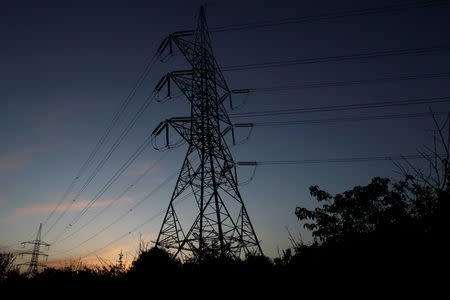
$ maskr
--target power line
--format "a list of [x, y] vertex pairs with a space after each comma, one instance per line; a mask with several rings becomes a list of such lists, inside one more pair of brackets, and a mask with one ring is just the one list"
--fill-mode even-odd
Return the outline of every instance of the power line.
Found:
[[450, 76], [450, 72], [442, 72], [440, 73], [427, 73], [410, 75], [392, 76], [382, 77], [370, 79], [336, 81], [314, 82], [315, 83], [301, 84], [280, 86], [266, 87], [260, 87], [245, 89], [236, 89], [239, 91], [246, 91], [251, 92], [262, 93], [280, 91], [286, 91], [307, 89], [316, 88], [339, 87], [344, 86], [364, 84], [371, 84], [392, 82], [401, 81], [417, 80], [422, 79], [431, 79], [446, 78]]
[[158, 160], [153, 163], [138, 177], [121, 192], [113, 201], [106, 206], [100, 211], [91, 218], [88, 222], [84, 223], [81, 227], [74, 231], [69, 235], [64, 238], [63, 237], [60, 241], [66, 240], [66, 239], [70, 238], [79, 232], [84, 228], [95, 220], [102, 214], [108, 210], [112, 205], [120, 199], [128, 192], [134, 187], [153, 169], [160, 164], [163, 159], [167, 157], [167, 155], [171, 152], [165, 152]]
[[[117, 218], [97, 232], [79, 244], [72, 248], [68, 250], [63, 251], [65, 252], [69, 252], [81, 246], [89, 241], [93, 239], [122, 220], [124, 218], [130, 213], [133, 211], [145, 201], [149, 199], [152, 195], [158, 191], [176, 177], [179, 173], [179, 171], [177, 170], [166, 178], [166, 179], [157, 186], [144, 197], [130, 208], [128, 209], [122, 214]], [[188, 194], [179, 199], [184, 199], [191, 194]], [[165, 155], [163, 155], [161, 159], [165, 157]]]
[[52, 244], [53, 244], [60, 239], [62, 235], [75, 225], [95, 202], [114, 184], [117, 180], [128, 168], [135, 160], [147, 147], [151, 141], [151, 135], [144, 140], [144, 141], [138, 148], [122, 165], [108, 181], [97, 193], [85, 206], [72, 220], [65, 228], [55, 239]]
[[0, 246], [0, 251], [2, 252], [6, 252], [6, 251], [10, 252], [9, 250], [14, 247], [19, 246], [23, 243], [20, 242], [15, 243], [2, 246]]
[[71, 223], [72, 227], [87, 211], [106, 191], [123, 173], [136, 159], [147, 147], [150, 143], [149, 136], [138, 148], [127, 160], [116, 172], [108, 181], [96, 195], [82, 210], [77, 217], [75, 217]]
[[237, 162], [237, 165], [244, 166], [250, 166], [279, 165], [286, 165], [309, 164], [313, 164], [336, 163], [355, 163], [362, 162], [381, 161], [385, 161], [405, 159], [424, 159], [423, 155], [394, 155], [392, 156], [384, 156], [362, 157], [336, 158], [318, 159], [289, 160], [280, 160], [258, 161], [243, 161]]
[[[114, 244], [120, 240], [133, 233], [141, 228], [147, 224], [155, 220], [159, 217], [165, 214], [165, 210], [162, 210], [150, 217], [130, 230], [110, 242], [104, 246], [100, 248], [90, 252], [84, 256], [80, 257], [80, 259], [84, 258], [94, 253], [96, 253]], [[193, 194], [193, 192], [191, 192], [176, 200], [178, 201], [174, 202], [174, 206], [176, 206], [183, 201]]]
[[[93, 239], [120, 221], [139, 206], [145, 201], [149, 199], [152, 195], [158, 191], [176, 177], [179, 173], [178, 169], [177, 171], [166, 177], [166, 179], [157, 186], [144, 197], [129, 209], [128, 209], [121, 215], [109, 224], [79, 244], [72, 248], [63, 252], [67, 252], [66, 253], [78, 248], [89, 241]], [[192, 195], [192, 191], [179, 199], [174, 205], [182, 201], [189, 196]], [[164, 212], [163, 210], [157, 214], [158, 216]], [[141, 226], [146, 224], [150, 221], [145, 221]], [[149, 220], [153, 218], [154, 217], [150, 217]], [[106, 247], [101, 248], [100, 250]]]
[[215, 33], [232, 31], [236, 31], [260, 28], [264, 28], [290, 24], [299, 24], [326, 21], [330, 21], [348, 17], [364, 16], [380, 14], [390, 12], [399, 12], [406, 11], [410, 9], [416, 9], [448, 5], [448, 1], [416, 1], [414, 2], [393, 4], [384, 6], [350, 10], [341, 10], [323, 14], [302, 16], [293, 18], [287, 18], [279, 20], [272, 20], [260, 22], [251, 22], [238, 24], [234, 24], [222, 26], [217, 26], [210, 29], [210, 32], [215, 32]]
[[397, 114], [380, 115], [364, 116], [358, 116], [335, 118], [307, 119], [305, 120], [280, 121], [268, 122], [244, 123], [236, 123], [232, 125], [237, 128], [242, 127], [257, 127], [274, 126], [297, 125], [316, 124], [350, 122], [377, 120], [402, 119], [408, 119], [424, 117], [430, 117], [434, 114], [435, 115], [448, 114], [447, 112], [428, 112], [424, 113]]
[[421, 98], [401, 100], [394, 100], [377, 102], [363, 103], [340, 105], [327, 106], [323, 106], [307, 108], [296, 108], [277, 110], [269, 110], [253, 112], [239, 113], [235, 113], [229, 115], [234, 118], [257, 117], [272, 116], [307, 113], [328, 112], [333, 111], [352, 110], [359, 109], [380, 108], [398, 106], [403, 106], [425, 104], [442, 103], [450, 101], [450, 95], [445, 97], [439, 97]]
[[131, 120], [123, 130], [120, 135], [115, 141], [107, 153], [99, 163], [95, 169], [87, 179], [84, 184], [74, 197], [69, 204], [54, 223], [50, 227], [45, 234], [46, 236], [71, 207], [73, 204], [86, 189], [95, 177], [100, 171], [111, 156], [128, 134], [134, 126], [137, 121], [142, 115], [147, 108], [153, 100], [154, 91], [144, 102], [135, 114]]
[[165, 185], [172, 180], [178, 175], [179, 171], [176, 171], [169, 176], [161, 183], [157, 186], [151, 191], [143, 198], [110, 223], [94, 234], [79, 244], [69, 250], [65, 251], [67, 252], [71, 251], [77, 248], [78, 248], [89, 241], [93, 239], [120, 221], [126, 216], [134, 210], [145, 201], [147, 200]]
[[394, 49], [362, 53], [355, 53], [351, 54], [321, 57], [314, 58], [283, 60], [273, 61], [258, 63], [234, 65], [223, 67], [221, 71], [232, 71], [251, 70], [267, 68], [282, 67], [298, 65], [343, 61], [344, 61], [375, 58], [384, 57], [406, 55], [414, 55], [450, 51], [450, 44], [443, 44], [427, 47]]
[[44, 225], [48, 222], [64, 201], [70, 193], [75, 185], [86, 170], [91, 164], [94, 158], [98, 152], [105, 143], [109, 136], [112, 130], [131, 102], [135, 95], [137, 90], [140, 88], [147, 77], [157, 59], [156, 53], [149, 61], [133, 87], [118, 109], [114, 114], [112, 119], [109, 123], [105, 131], [98, 141], [94, 148], [91, 152], [86, 160], [81, 167], [68, 187], [63, 194], [61, 198], [55, 207], [47, 217], [43, 223]]

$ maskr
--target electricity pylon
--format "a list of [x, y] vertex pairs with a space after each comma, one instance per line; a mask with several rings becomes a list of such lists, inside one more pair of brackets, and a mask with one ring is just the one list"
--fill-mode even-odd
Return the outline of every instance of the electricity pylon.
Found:
[[34, 245], [32, 251], [25, 251], [18, 253], [21, 255], [31, 255], [31, 258], [29, 263], [25, 263], [20, 265], [28, 265], [27, 273], [29, 274], [33, 274], [37, 273], [39, 265], [41, 267], [45, 267], [45, 264], [41, 263], [39, 263], [39, 256], [43, 256], [48, 257], [48, 255], [40, 251], [40, 247], [43, 246], [49, 247], [51, 245], [42, 241], [41, 240], [42, 223], [40, 223], [38, 231], [35, 240], [20, 243], [24, 246], [28, 244]]
[[[207, 250], [224, 256], [240, 257], [245, 254], [262, 254], [261, 248], [238, 188], [236, 166], [225, 138], [231, 134], [234, 142], [233, 128], [225, 106], [225, 101], [229, 101], [231, 107], [231, 92], [214, 57], [203, 6], [201, 6], [196, 30], [174, 32], [164, 39], [158, 50], [160, 57], [166, 50], [172, 55], [174, 47], [178, 48], [192, 69], [171, 72], [164, 76], [154, 89], [161, 94], [163, 88], [167, 87], [167, 97], [171, 95], [171, 83], [174, 83], [190, 103], [190, 116], [170, 118], [160, 123], [152, 133], [155, 138], [165, 130], [165, 148], [170, 148], [169, 129], [175, 130], [189, 145], [155, 245], [174, 250], [174, 256], [194, 256], [201, 260]], [[189, 220], [182, 222], [179, 217], [187, 211], [176, 211], [175, 206], [182, 195], [192, 194], [194, 199], [194, 220], [192, 224], [192, 214]]]

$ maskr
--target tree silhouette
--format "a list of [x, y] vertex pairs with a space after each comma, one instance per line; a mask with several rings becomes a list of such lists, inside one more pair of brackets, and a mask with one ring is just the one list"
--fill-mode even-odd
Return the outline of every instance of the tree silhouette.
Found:
[[178, 260], [174, 259], [172, 254], [168, 252], [163, 249], [156, 247], [154, 247], [147, 250], [142, 251], [138, 256], [132, 263], [131, 269], [127, 272], [131, 279], [132, 278], [146, 279], [151, 278], [159, 278], [175, 272], [179, 269], [180, 262]]
[[16, 257], [13, 253], [7, 252], [0, 252], [0, 284], [11, 272], [16, 271], [16, 268], [14, 264]]
[[297, 207], [295, 213], [300, 220], [305, 220], [310, 221], [304, 224], [305, 228], [311, 230], [316, 240], [323, 243], [338, 242], [342, 241], [347, 238], [357, 235], [366, 235], [378, 231], [403, 227], [416, 215], [420, 215], [422, 208], [418, 205], [424, 196], [431, 196], [427, 193], [417, 194], [418, 199], [413, 200], [407, 193], [411, 188], [407, 180], [389, 187], [390, 180], [386, 178], [374, 177], [368, 186], [357, 186], [352, 189], [340, 194], [333, 196], [315, 186], [310, 186], [310, 194], [320, 202], [325, 204], [312, 210], [301, 207]]
[[311, 210], [304, 207], [297, 207], [295, 213], [306, 229], [311, 230], [315, 241], [312, 245], [299, 244], [295, 249], [294, 254], [284, 257], [279, 262], [288, 261], [290, 265], [311, 267], [314, 263], [316, 268], [337, 269], [355, 273], [355, 269], [362, 274], [381, 274], [393, 277], [402, 274], [398, 278], [411, 278], [413, 273], [423, 279], [424, 273], [428, 276], [435, 275], [446, 259], [448, 250], [445, 240], [449, 217], [450, 184], [449, 149], [450, 134], [446, 130], [448, 119], [442, 125], [434, 118], [436, 129], [431, 146], [418, 151], [427, 164], [427, 169], [423, 170], [405, 159], [397, 165], [403, 178], [397, 182], [386, 178], [374, 177], [367, 186], [357, 186], [340, 194], [332, 195], [316, 186], [310, 186], [310, 193], [318, 202], [318, 207]]

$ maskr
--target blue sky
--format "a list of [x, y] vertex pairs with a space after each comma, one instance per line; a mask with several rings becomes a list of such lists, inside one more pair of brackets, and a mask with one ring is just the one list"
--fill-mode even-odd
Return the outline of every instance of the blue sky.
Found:
[[[0, 50], [0, 93], [2, 108], [0, 112], [0, 246], [12, 245], [30, 239], [58, 202], [93, 148], [164, 36], [174, 31], [194, 28], [198, 7], [203, 2], [173, 1], [166, 3], [149, 1], [101, 2], [2, 1], [0, 5], [2, 46]], [[448, 44], [448, 5], [437, 8], [412, 9], [406, 12], [346, 18], [330, 21], [296, 24], [211, 34], [216, 60], [223, 66], [291, 59], [311, 58], [396, 49], [425, 47]], [[161, 216], [127, 235], [133, 228], [166, 209], [175, 180], [170, 181], [145, 200], [141, 200], [181, 166], [186, 144], [169, 152], [158, 164], [163, 153], [148, 148], [75, 226], [81, 226], [113, 201], [111, 208], [71, 237], [51, 245], [49, 262], [87, 255], [95, 262], [95, 254], [112, 260], [122, 249], [130, 258], [134, 253], [140, 235], [146, 242], [155, 239], [162, 221]], [[232, 148], [235, 161], [251, 161], [335, 158], [415, 154], [418, 147], [430, 143], [430, 131], [434, 127], [430, 118], [406, 119], [254, 128], [247, 142]], [[380, 162], [301, 165], [259, 166], [252, 181], [240, 189], [265, 254], [275, 257], [279, 250], [290, 247], [288, 230], [308, 241], [311, 235], [302, 229], [294, 214], [295, 206], [314, 207], [315, 203], [308, 193], [308, 187], [315, 184], [332, 193], [341, 192], [354, 186], [367, 184], [373, 176], [396, 177], [395, 167], [390, 161]], [[382, 77], [448, 72], [450, 64], [448, 51], [422, 55], [411, 55], [230, 72], [224, 72], [231, 89], [269, 87], [332, 81], [370, 79]], [[448, 96], [449, 78], [430, 79], [264, 93], [251, 93], [237, 112], [243, 112]], [[297, 1], [212, 1], [207, 3], [207, 19], [210, 27], [289, 18], [345, 10], [389, 5], [392, 1], [323, 1], [313, 3]], [[173, 116], [185, 116], [190, 110], [186, 99], [179, 98], [162, 103], [153, 102], [101, 171], [44, 239], [50, 243], [58, 236], [161, 120]], [[131, 117], [166, 72], [186, 67], [179, 54], [166, 63], [157, 63], [105, 145], [96, 157], [92, 166], [44, 227], [44, 233], [66, 207]], [[235, 120], [239, 122], [261, 122], [428, 112], [428, 105], [411, 106]], [[118, 223], [81, 246], [74, 248], [138, 203], [142, 203]], [[154, 168], [122, 198], [116, 198], [152, 164]], [[239, 176], [244, 181], [252, 175], [251, 167], [238, 167]], [[448, 102], [431, 106], [435, 112], [448, 112]], [[243, 139], [248, 135], [245, 128], [237, 134]], [[124, 238], [102, 249], [124, 233]], [[238, 103], [244, 99], [238, 96], [234, 99]], [[64, 237], [77, 227], [70, 229]]]

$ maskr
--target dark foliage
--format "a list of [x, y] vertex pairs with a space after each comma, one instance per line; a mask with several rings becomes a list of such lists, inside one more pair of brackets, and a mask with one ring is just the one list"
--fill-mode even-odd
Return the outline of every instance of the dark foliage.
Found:
[[389, 278], [397, 280], [419, 278], [426, 280], [432, 277], [436, 278], [439, 270], [443, 271], [442, 264], [445, 260], [443, 238], [448, 215], [449, 188], [447, 184], [441, 191], [420, 184], [411, 176], [407, 176], [404, 180], [390, 185], [390, 179], [376, 177], [366, 186], [358, 186], [341, 194], [333, 196], [315, 186], [310, 188], [310, 193], [322, 205], [314, 210], [298, 207], [295, 212], [298, 218], [305, 222], [304, 227], [312, 231], [315, 240], [312, 245], [301, 245], [295, 249], [295, 254], [286, 255], [291, 267], [306, 266], [311, 270], [326, 269], [333, 273], [337, 270], [342, 275], [362, 275], [374, 278]]
[[128, 272], [127, 276], [132, 279], [139, 279], [144, 280], [153, 279], [164, 278], [168, 276], [174, 276], [177, 272], [180, 267], [180, 262], [177, 260], [172, 258], [172, 255], [168, 252], [160, 248], [155, 247], [148, 250], [142, 251], [135, 261], [134, 260], [130, 269]]
[[15, 256], [13, 253], [1, 252], [0, 253], [0, 282], [1, 282], [13, 274], [16, 270], [14, 266]]

